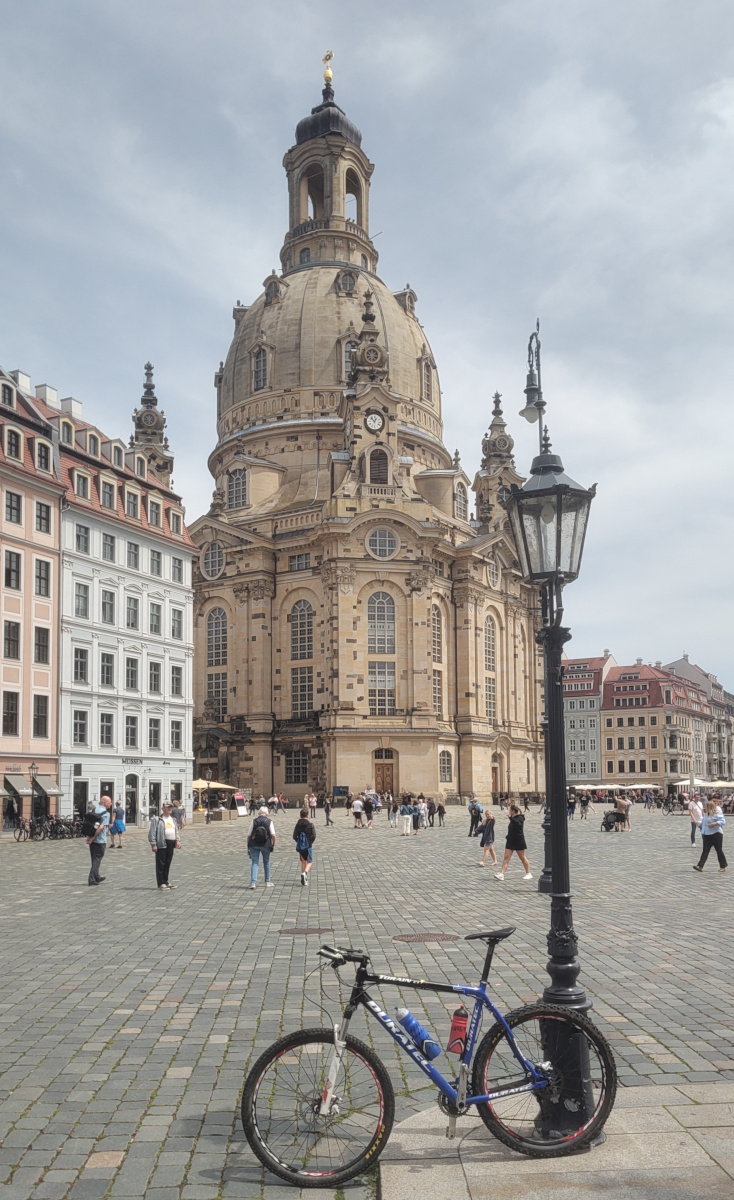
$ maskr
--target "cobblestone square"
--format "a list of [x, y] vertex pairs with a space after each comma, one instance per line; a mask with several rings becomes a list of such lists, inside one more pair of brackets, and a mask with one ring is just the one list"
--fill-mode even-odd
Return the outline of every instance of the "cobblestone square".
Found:
[[[145, 833], [129, 832], [122, 850], [106, 850], [101, 888], [87, 887], [88, 851], [83, 841], [34, 844], [0, 839], [5, 901], [2, 912], [0, 1171], [5, 1200], [125, 1200], [264, 1200], [298, 1194], [261, 1170], [244, 1140], [238, 1115], [239, 1092], [252, 1054], [292, 1027], [329, 1023], [339, 1015], [338, 988], [331, 971], [313, 973], [320, 941], [347, 942], [371, 951], [376, 968], [441, 980], [477, 982], [482, 956], [461, 938], [470, 931], [515, 923], [518, 931], [497, 950], [493, 978], [499, 1004], [505, 1011], [539, 996], [544, 986], [549, 902], [534, 889], [542, 866], [542, 834], [537, 809], [526, 819], [534, 882], [525, 883], [518, 864], [499, 883], [492, 869], [477, 870], [478, 842], [469, 838], [466, 810], [452, 808], [445, 825], [405, 839], [381, 815], [370, 830], [356, 831], [342, 809], [329, 829], [319, 812], [311, 885], [303, 889], [290, 832], [298, 814], [276, 817], [279, 841], [272, 863], [274, 888], [250, 891], [245, 821], [187, 828], [170, 877], [179, 890], [159, 893]], [[586, 823], [577, 818], [569, 825], [575, 919], [580, 944], [581, 980], [594, 1003], [593, 1016], [614, 1044], [623, 1086], [719, 1083], [734, 1079], [734, 1015], [731, 996], [734, 938], [728, 921], [731, 881], [710, 859], [703, 875], [694, 873], [688, 818], [634, 810], [631, 834], [602, 834], [600, 805]], [[433, 1105], [434, 1095], [417, 1069], [359, 1015], [353, 1030], [376, 1047], [394, 1077], [398, 1121]], [[453, 1003], [444, 997], [384, 991], [385, 1008], [404, 1002], [445, 1043]], [[396, 937], [432, 934], [455, 935], [456, 941], [406, 942]], [[344, 1189], [353, 1200], [372, 1194], [374, 1180]], [[306, 1191], [305, 1196], [337, 1196], [327, 1189]]]

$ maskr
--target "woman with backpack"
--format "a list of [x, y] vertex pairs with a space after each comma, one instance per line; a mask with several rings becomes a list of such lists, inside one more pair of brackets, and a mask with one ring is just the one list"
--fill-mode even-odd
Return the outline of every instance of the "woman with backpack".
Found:
[[314, 825], [308, 818], [308, 808], [304, 806], [300, 811], [300, 816], [294, 828], [293, 835], [297, 851], [300, 857], [301, 873], [301, 885], [305, 887], [308, 883], [308, 876], [313, 862], [312, 847], [316, 837], [316, 831]]
[[248, 851], [251, 862], [251, 879], [249, 889], [256, 889], [260, 857], [262, 855], [265, 877], [265, 887], [273, 887], [270, 878], [270, 854], [274, 850], [276, 841], [275, 828], [266, 804], [262, 804], [251, 824], [248, 836]]

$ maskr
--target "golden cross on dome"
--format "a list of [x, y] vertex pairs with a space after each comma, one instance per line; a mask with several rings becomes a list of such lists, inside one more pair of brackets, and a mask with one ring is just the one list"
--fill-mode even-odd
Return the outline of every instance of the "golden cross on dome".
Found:
[[333, 78], [333, 73], [330, 65], [334, 56], [333, 51], [328, 50], [323, 57], [321, 61], [325, 64], [325, 68], [323, 77], [326, 84], [331, 85]]

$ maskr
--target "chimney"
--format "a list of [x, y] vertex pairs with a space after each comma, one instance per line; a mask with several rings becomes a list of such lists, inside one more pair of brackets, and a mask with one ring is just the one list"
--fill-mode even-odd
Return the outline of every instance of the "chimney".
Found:
[[35, 394], [37, 398], [43, 402], [49, 407], [54, 409], [58, 409], [59, 405], [57, 389], [46, 384], [42, 384], [35, 387]]
[[30, 376], [19, 370], [15, 370], [8, 372], [11, 376], [20, 390], [30, 394], [31, 383]]
[[688, 662], [689, 661], [689, 657], [688, 653], [684, 653], [682, 657], [683, 657], [684, 661]]
[[603, 656], [606, 660], [610, 655], [610, 650], [605, 648], [603, 654]]
[[61, 410], [75, 418], [82, 420], [82, 402], [72, 397], [61, 398], [60, 405]]
[[639, 656], [636, 660], [636, 665], [640, 667], [643, 663], [643, 659]]
[[655, 663], [655, 667], [658, 669], [662, 669], [662, 664], [661, 660], [657, 660]]

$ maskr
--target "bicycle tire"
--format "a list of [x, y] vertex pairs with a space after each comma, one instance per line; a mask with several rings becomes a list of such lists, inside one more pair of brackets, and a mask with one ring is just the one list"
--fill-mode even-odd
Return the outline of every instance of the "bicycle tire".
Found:
[[394, 1092], [387, 1070], [371, 1049], [359, 1040], [348, 1035], [346, 1052], [336, 1090], [343, 1106], [326, 1119], [317, 1115], [334, 1043], [334, 1029], [312, 1028], [289, 1033], [266, 1049], [250, 1070], [244, 1086], [241, 1104], [241, 1120], [249, 1145], [262, 1164], [275, 1175], [299, 1187], [337, 1187], [373, 1165], [389, 1139], [394, 1119]]
[[14, 833], [14, 837], [17, 842], [21, 842], [24, 838], [24, 827], [19, 825], [15, 828]]
[[[616, 1066], [611, 1046], [592, 1022], [581, 1013], [559, 1006], [539, 1003], [511, 1012], [505, 1018], [523, 1055], [532, 1063], [553, 1062], [552, 1084], [541, 1091], [510, 1096], [476, 1106], [484, 1125], [503, 1144], [530, 1157], [547, 1158], [569, 1155], [588, 1145], [601, 1131], [613, 1107], [617, 1086]], [[513, 1054], [502, 1026], [498, 1022], [486, 1033], [477, 1051], [472, 1072], [472, 1090], [475, 1095], [486, 1094], [496, 1088], [518, 1086], [526, 1081], [526, 1076]], [[582, 1124], [576, 1128], [578, 1110], [583, 1104], [587, 1111]], [[581, 1054], [588, 1054], [588, 1068], [575, 1066]], [[555, 1049], [558, 1057], [548, 1059]]]

